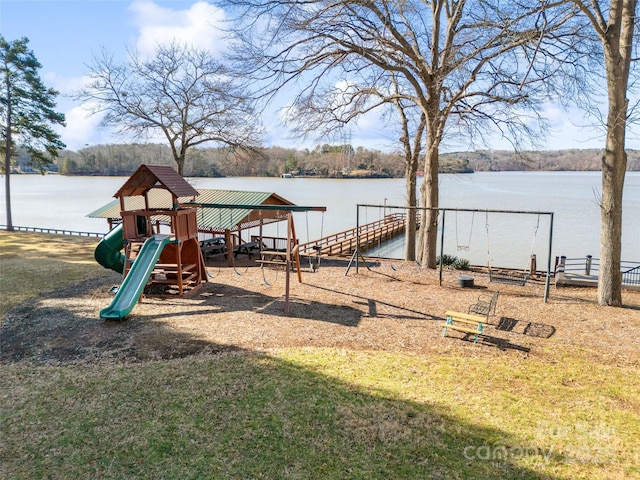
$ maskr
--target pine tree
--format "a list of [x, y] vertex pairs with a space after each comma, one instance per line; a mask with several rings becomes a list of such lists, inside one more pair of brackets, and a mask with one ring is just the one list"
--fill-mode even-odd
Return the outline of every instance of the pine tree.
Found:
[[57, 133], [51, 128], [52, 124], [65, 125], [65, 115], [55, 111], [55, 98], [58, 92], [45, 86], [39, 76], [38, 71], [42, 66], [28, 47], [28, 41], [26, 37], [10, 42], [0, 35], [0, 72], [2, 76], [2, 86], [0, 90], [0, 118], [2, 118], [2, 134], [0, 148], [5, 157], [4, 166], [6, 193], [6, 230], [13, 230], [10, 197], [10, 185], [11, 159], [18, 146], [24, 148], [30, 156], [32, 165], [44, 172], [44, 168], [53, 162], [53, 158], [57, 157], [59, 150], [65, 147]]

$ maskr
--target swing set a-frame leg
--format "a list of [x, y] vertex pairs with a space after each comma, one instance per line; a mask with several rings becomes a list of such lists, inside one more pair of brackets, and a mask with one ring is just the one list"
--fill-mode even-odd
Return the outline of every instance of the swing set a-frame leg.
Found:
[[364, 264], [367, 268], [367, 269], [371, 271], [371, 269], [364, 258], [359, 248], [356, 248], [356, 249], [352, 255], [346, 270], [345, 275], [346, 276], [347, 276], [352, 265], [355, 262], [356, 273], [358, 273], [358, 267], [359, 265], [358, 258], [360, 258]]

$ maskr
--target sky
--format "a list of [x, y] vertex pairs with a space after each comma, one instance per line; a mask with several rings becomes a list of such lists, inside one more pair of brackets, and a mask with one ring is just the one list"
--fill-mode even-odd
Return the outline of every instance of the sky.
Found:
[[[8, 42], [23, 37], [29, 38], [29, 46], [42, 65], [40, 75], [46, 85], [59, 91], [56, 109], [66, 115], [66, 126], [57, 129], [68, 149], [77, 150], [92, 145], [110, 143], [127, 143], [126, 139], [115, 137], [109, 130], [98, 127], [100, 117], [88, 115], [81, 105], [70, 98], [70, 94], [82, 86], [94, 57], [104, 49], [118, 59], [125, 60], [127, 49], [137, 49], [141, 54], [150, 53], [158, 43], [169, 43], [175, 39], [217, 52], [224, 48], [223, 35], [218, 27], [225, 18], [225, 13], [207, 2], [188, 0], [169, 1], [154, 0], [0, 0], [0, 32]], [[602, 148], [605, 142], [602, 133], [586, 126], [589, 122], [580, 111], [565, 112], [558, 105], [550, 104], [544, 109], [552, 129], [540, 146], [540, 150]], [[345, 130], [345, 138], [350, 138], [352, 146], [384, 150], [396, 148], [397, 135], [386, 128], [381, 118], [373, 113]], [[264, 140], [265, 146], [310, 147], [320, 143], [342, 143], [332, 139], [313, 139], [303, 142], [290, 136], [278, 121], [280, 108], [285, 106], [287, 99], [280, 97], [283, 105], [273, 105], [262, 120], [267, 129]], [[444, 150], [455, 151], [475, 150], [475, 146], [463, 143], [444, 145]], [[640, 135], [628, 132], [627, 148], [640, 149]], [[493, 149], [511, 149], [510, 144], [497, 138], [489, 142]]]

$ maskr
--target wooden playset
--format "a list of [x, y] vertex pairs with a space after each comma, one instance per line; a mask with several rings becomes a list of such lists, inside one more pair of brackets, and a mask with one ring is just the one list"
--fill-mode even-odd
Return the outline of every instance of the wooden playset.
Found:
[[[146, 241], [153, 235], [162, 235], [160, 228], [161, 223], [170, 226], [170, 240], [162, 250], [150, 276], [149, 283], [167, 286], [174, 286], [180, 296], [187, 292], [192, 292], [201, 286], [206, 279], [206, 271], [198, 239], [197, 209], [193, 207], [184, 207], [179, 204], [178, 198], [188, 196], [196, 197], [199, 193], [181, 176], [170, 167], [142, 165], [117, 192], [114, 196], [120, 199], [126, 262], [124, 274], [126, 276]], [[172, 208], [150, 208], [147, 193], [153, 188], [160, 188], [170, 193], [172, 200]], [[145, 199], [145, 209], [126, 211], [124, 198], [141, 194]]]

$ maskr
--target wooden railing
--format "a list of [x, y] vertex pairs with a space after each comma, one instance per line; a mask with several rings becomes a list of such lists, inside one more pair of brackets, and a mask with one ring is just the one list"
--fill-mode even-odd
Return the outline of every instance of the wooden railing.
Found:
[[[19, 226], [14, 225], [13, 228], [14, 231], [21, 231], [28, 232], [43, 233], [65, 235], [77, 236], [96, 237], [101, 238], [107, 234], [103, 233], [93, 232], [77, 231], [61, 229], [35, 227]], [[7, 225], [0, 225], [0, 229], [7, 230]]]
[[[568, 275], [593, 278], [597, 280], [599, 273], [599, 259], [588, 255], [586, 257], [578, 258], [568, 258], [563, 256], [556, 260], [556, 274], [561, 273]], [[636, 262], [622, 260], [620, 265], [621, 271], [622, 284], [635, 286], [640, 285], [640, 263]]]
[[403, 232], [405, 228], [405, 218], [404, 214], [394, 214], [386, 216], [382, 219], [362, 225], [358, 228], [353, 228], [330, 235], [317, 240], [304, 243], [299, 246], [300, 254], [307, 255], [315, 255], [317, 250], [313, 247], [319, 247], [319, 253], [326, 256], [350, 254], [356, 250], [358, 240], [360, 244], [359, 248], [363, 251], [376, 246], [381, 242], [394, 237]]

